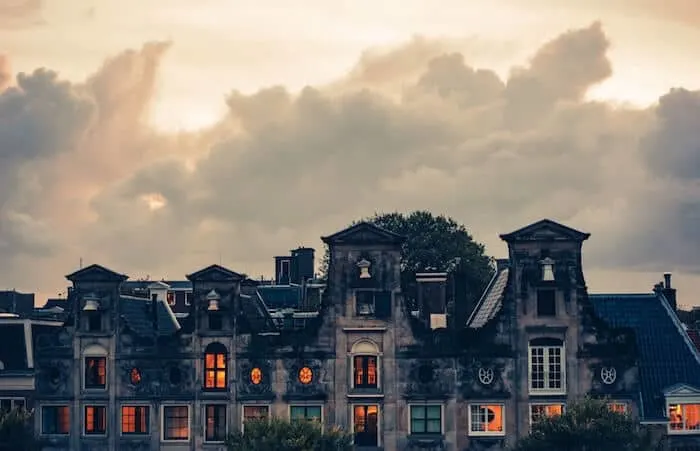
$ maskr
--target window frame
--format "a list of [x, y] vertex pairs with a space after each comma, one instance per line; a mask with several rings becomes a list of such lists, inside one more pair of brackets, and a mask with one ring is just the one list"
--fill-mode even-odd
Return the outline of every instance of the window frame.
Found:
[[191, 306], [192, 302], [193, 294], [193, 292], [189, 291], [185, 291], [184, 305], [187, 306]]
[[[624, 401], [619, 401], [611, 400], [606, 403], [606, 404], [611, 411], [627, 415], [630, 413], [630, 406], [628, 402]], [[621, 406], [623, 407], [622, 412], [613, 409], [614, 407], [615, 406]]]
[[[82, 413], [82, 436], [87, 437], [106, 437], [108, 434], [108, 425], [109, 421], [108, 412], [108, 408], [107, 404], [101, 403], [95, 404], [83, 404]], [[98, 432], [88, 432], [87, 430], [88, 424], [87, 420], [88, 412], [89, 407], [90, 408], [104, 409], [104, 431]]]
[[[168, 403], [160, 405], [160, 419], [159, 423], [160, 429], [160, 441], [163, 443], [189, 443], [192, 439], [192, 408], [190, 404], [182, 403]], [[178, 407], [187, 409], [187, 429], [188, 435], [186, 439], [175, 438], [177, 439], [166, 438], [166, 409], [171, 408], [176, 408]]]
[[[566, 342], [560, 339], [542, 338], [545, 340], [552, 340], [552, 344], [532, 344], [539, 339], [533, 339], [528, 341], [528, 392], [531, 395], [565, 395], [567, 388]], [[558, 388], [548, 388], [550, 379], [549, 374], [550, 374], [548, 361], [551, 351], [557, 348], [560, 352], [559, 366], [561, 377], [561, 386]], [[546, 388], [534, 388], [533, 385], [534, 380], [533, 375], [533, 349], [543, 349], [543, 382]], [[558, 341], [560, 344], [557, 345], [553, 344], [554, 340]]]
[[[479, 403], [472, 403], [468, 404], [468, 436], [475, 436], [498, 437], [506, 435], [506, 405], [502, 402], [495, 402], [491, 403], [487, 402], [483, 402]], [[501, 409], [501, 431], [472, 431], [473, 419], [472, 407], [484, 408], [488, 406], [499, 406]]]
[[530, 427], [534, 424], [533, 419], [533, 407], [538, 406], [553, 406], [557, 405], [561, 406], [561, 415], [565, 414], [566, 410], [566, 402], [562, 401], [553, 401], [551, 402], [533, 402], [528, 404], [528, 415]]
[[[293, 419], [291, 414], [293, 408], [302, 408], [306, 409], [311, 408], [320, 408], [320, 425], [322, 429], [324, 427], [325, 417], [324, 408], [324, 404], [320, 403], [300, 403], [296, 404], [288, 404], [288, 416], [290, 423]], [[308, 417], [307, 420], [308, 422]]]
[[[203, 372], [204, 370], [202, 387], [204, 391], [213, 392], [222, 392], [228, 390], [229, 386], [229, 369], [230, 365], [229, 358], [229, 352], [225, 345], [218, 342], [211, 342], [205, 348], [203, 358]], [[210, 354], [214, 356], [214, 366], [210, 368], [207, 364], [207, 358]], [[209, 372], [213, 372], [213, 386], [207, 386], [208, 380], [207, 376]], [[218, 386], [218, 375], [223, 372], [224, 378], [224, 384], [222, 387]], [[224, 355], [224, 364], [223, 368], [218, 367], [218, 355]], [[225, 352], [219, 352], [220, 350]]]
[[684, 429], [672, 429], [672, 425], [670, 417], [670, 407], [678, 405], [682, 407], [687, 405], [698, 406], [700, 409], [700, 399], [675, 399], [671, 396], [670, 399], [667, 399], [665, 404], [666, 406], [666, 414], [669, 419], [667, 426], [667, 431], [669, 435], [681, 435], [700, 434], [700, 428], [696, 429], [686, 429], [684, 421], [682, 424]]
[[[263, 408], [267, 409], [267, 414], [266, 418], [269, 423], [271, 416], [271, 404], [261, 404], [249, 403], [241, 405], [241, 410], [240, 423], [241, 431], [244, 432], [245, 428], [246, 419], [245, 412], [246, 407]], [[290, 421], [291, 419], [291, 408], [290, 410]]]
[[[382, 408], [382, 404], [378, 402], [355, 402], [349, 403], [350, 413], [349, 420], [350, 418], [350, 429], [352, 444], [355, 445], [355, 419], [354, 415], [355, 407], [362, 407], [377, 406], [377, 448], [381, 448], [383, 444], [382, 421], [383, 417]], [[410, 408], [409, 410], [409, 416], [410, 414]]]
[[[94, 344], [86, 347], [83, 351], [81, 357], [81, 386], [84, 391], [106, 391], [109, 387], [109, 365], [108, 352], [103, 346]], [[86, 375], [88, 364], [88, 359], [104, 359], [104, 369], [105, 367], [104, 384], [101, 386], [88, 386]]]
[[171, 307], [176, 306], [177, 302], [176, 299], [175, 292], [171, 290], [170, 290], [166, 292], [166, 303]]
[[[129, 437], [136, 436], [147, 436], [151, 434], [151, 406], [148, 404], [129, 403], [120, 405], [119, 412], [119, 421], [120, 435]], [[145, 420], [146, 428], [146, 432], [124, 432], [124, 408], [146, 408], [146, 422]], [[136, 413], [135, 411], [134, 425], [138, 424], [136, 423]]]
[[[428, 436], [443, 435], [445, 430], [445, 408], [444, 403], [434, 402], [427, 402], [423, 403], [409, 403], [407, 411], [408, 417], [408, 432], [410, 436]], [[427, 410], [430, 407], [436, 407], [440, 407], [440, 432], [436, 433], [432, 432], [427, 432], [427, 423], [428, 425]], [[414, 432], [412, 421], [413, 419], [412, 414], [413, 408], [420, 408], [425, 409], [425, 418], [424, 420], [426, 428], [426, 432]]]
[[[17, 396], [0, 396], [0, 403], [4, 401], [9, 401], [10, 403], [10, 411], [11, 411], [20, 407], [27, 408], [26, 398]], [[19, 400], [21, 406], [17, 406]]]
[[[40, 428], [39, 428], [41, 436], [58, 436], [62, 437], [69, 436], [72, 431], [72, 415], [73, 417], [72, 406], [69, 404], [64, 404], [52, 403], [50, 404], [42, 404], [40, 407]], [[68, 423], [67, 432], [63, 433], [61, 432], [46, 432], [44, 429], [44, 417], [46, 409], [66, 409], [68, 416]], [[60, 421], [58, 411], [56, 415], [57, 426], [60, 426]], [[57, 430], [61, 428], [59, 427]]]
[[[228, 426], [229, 413], [228, 404], [224, 403], [208, 402], [203, 404], [203, 413], [202, 417], [204, 421], [203, 428], [203, 441], [206, 443], [224, 443], [229, 432], [229, 424]], [[223, 429], [224, 427], [223, 436], [221, 439], [208, 439], [208, 415], [210, 407], [217, 409], [223, 408], [224, 417], [223, 418]], [[216, 426], [214, 426], [214, 430], [216, 433]]]

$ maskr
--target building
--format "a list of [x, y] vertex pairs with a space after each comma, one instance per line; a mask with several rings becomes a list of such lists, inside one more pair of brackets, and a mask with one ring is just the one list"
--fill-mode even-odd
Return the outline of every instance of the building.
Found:
[[[677, 317], [670, 275], [650, 293], [636, 295], [588, 294], [582, 264], [582, 245], [589, 235], [546, 219], [503, 236], [510, 258], [498, 261], [494, 276], [476, 306], [464, 306], [459, 266], [443, 273], [433, 270], [418, 274], [410, 296], [401, 289], [400, 250], [405, 238], [364, 222], [323, 238], [330, 250], [327, 286], [312, 281], [313, 253], [301, 252], [308, 259], [295, 270], [291, 261], [276, 257], [275, 289], [216, 264], [187, 275], [189, 286], [181, 312], [175, 313], [168, 301], [170, 282], [144, 282], [138, 293], [125, 276], [96, 264], [66, 276], [72, 285], [61, 332], [34, 332], [34, 347], [36, 428], [55, 450], [219, 450], [226, 433], [242, 427], [247, 419], [273, 417], [317, 420], [325, 427], [337, 424], [352, 432], [357, 449], [390, 451], [413, 449], [475, 450], [500, 449], [528, 432], [532, 421], [564, 411], [568, 402], [586, 394], [608, 397], [612, 408], [630, 413], [666, 436], [671, 449], [693, 449], [700, 445], [700, 357]], [[281, 303], [275, 308], [266, 304], [274, 298]]]
[[17, 314], [21, 316], [29, 315], [34, 310], [34, 293], [22, 293], [15, 290], [8, 290], [6, 291], [0, 291], [0, 313], [6, 313]]

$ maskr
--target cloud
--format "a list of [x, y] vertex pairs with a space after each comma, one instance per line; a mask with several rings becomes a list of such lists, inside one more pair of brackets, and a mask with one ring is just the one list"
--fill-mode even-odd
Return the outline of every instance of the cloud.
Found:
[[217, 260], [251, 275], [269, 273], [270, 257], [300, 244], [319, 246], [318, 238], [372, 212], [424, 208], [451, 215], [468, 226], [478, 238], [493, 246], [499, 234], [547, 216], [593, 233], [585, 262], [592, 267], [656, 270], [672, 263], [688, 273], [700, 270], [700, 259], [691, 251], [700, 241], [696, 218], [700, 211], [698, 133], [700, 94], [677, 89], [661, 97], [658, 105], [644, 110], [585, 100], [586, 91], [613, 74], [606, 52], [610, 43], [599, 23], [554, 37], [502, 80], [493, 69], [471, 67], [461, 54], [435, 40], [415, 38], [400, 48], [365, 53], [353, 69], [333, 83], [292, 93], [280, 85], [249, 94], [232, 91], [226, 99], [227, 113], [213, 128], [170, 136], [152, 129], [143, 121], [158, 86], [158, 69], [171, 44], [154, 42], [112, 58], [83, 83], [69, 83], [45, 69], [17, 77], [17, 87], [7, 88], [0, 98], [0, 114], [12, 127], [0, 128], [1, 157], [0, 181], [11, 180], [0, 193], [9, 193], [0, 206], [0, 283], [61, 286], [61, 275], [72, 269], [81, 257], [135, 275], [176, 277]]
[[41, 16], [41, 12], [43, 7], [43, 0], [3, 0], [0, 4], [0, 28], [4, 29], [25, 28], [29, 26], [39, 25], [43, 23]]

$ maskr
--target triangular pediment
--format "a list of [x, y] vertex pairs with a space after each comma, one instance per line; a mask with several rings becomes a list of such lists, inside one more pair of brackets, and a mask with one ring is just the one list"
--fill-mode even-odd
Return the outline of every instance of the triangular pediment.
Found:
[[664, 395], [667, 397], [700, 396], [700, 389], [694, 387], [683, 383], [679, 383], [664, 389]]
[[93, 264], [68, 275], [64, 277], [72, 282], [122, 282], [128, 279], [128, 276], [118, 273], [100, 265]]
[[247, 275], [232, 271], [219, 265], [214, 264], [196, 272], [186, 276], [188, 280], [193, 281], [229, 281], [233, 282], [243, 280]]
[[548, 219], [544, 219], [507, 234], [501, 234], [500, 238], [507, 242], [530, 241], [576, 241], [581, 242], [589, 238], [590, 234], [579, 231]]
[[387, 230], [368, 222], [360, 222], [329, 236], [322, 237], [323, 242], [330, 245], [347, 244], [367, 245], [376, 244], [401, 244], [407, 239], [403, 236]]

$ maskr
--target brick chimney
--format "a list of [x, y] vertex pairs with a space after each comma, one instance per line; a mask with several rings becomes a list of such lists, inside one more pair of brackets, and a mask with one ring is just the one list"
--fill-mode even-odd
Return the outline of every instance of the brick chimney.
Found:
[[667, 300], [672, 309], [675, 311], [677, 310], [676, 289], [672, 288], [671, 281], [671, 273], [665, 273], [664, 278], [663, 287], [661, 291], [664, 296]]

